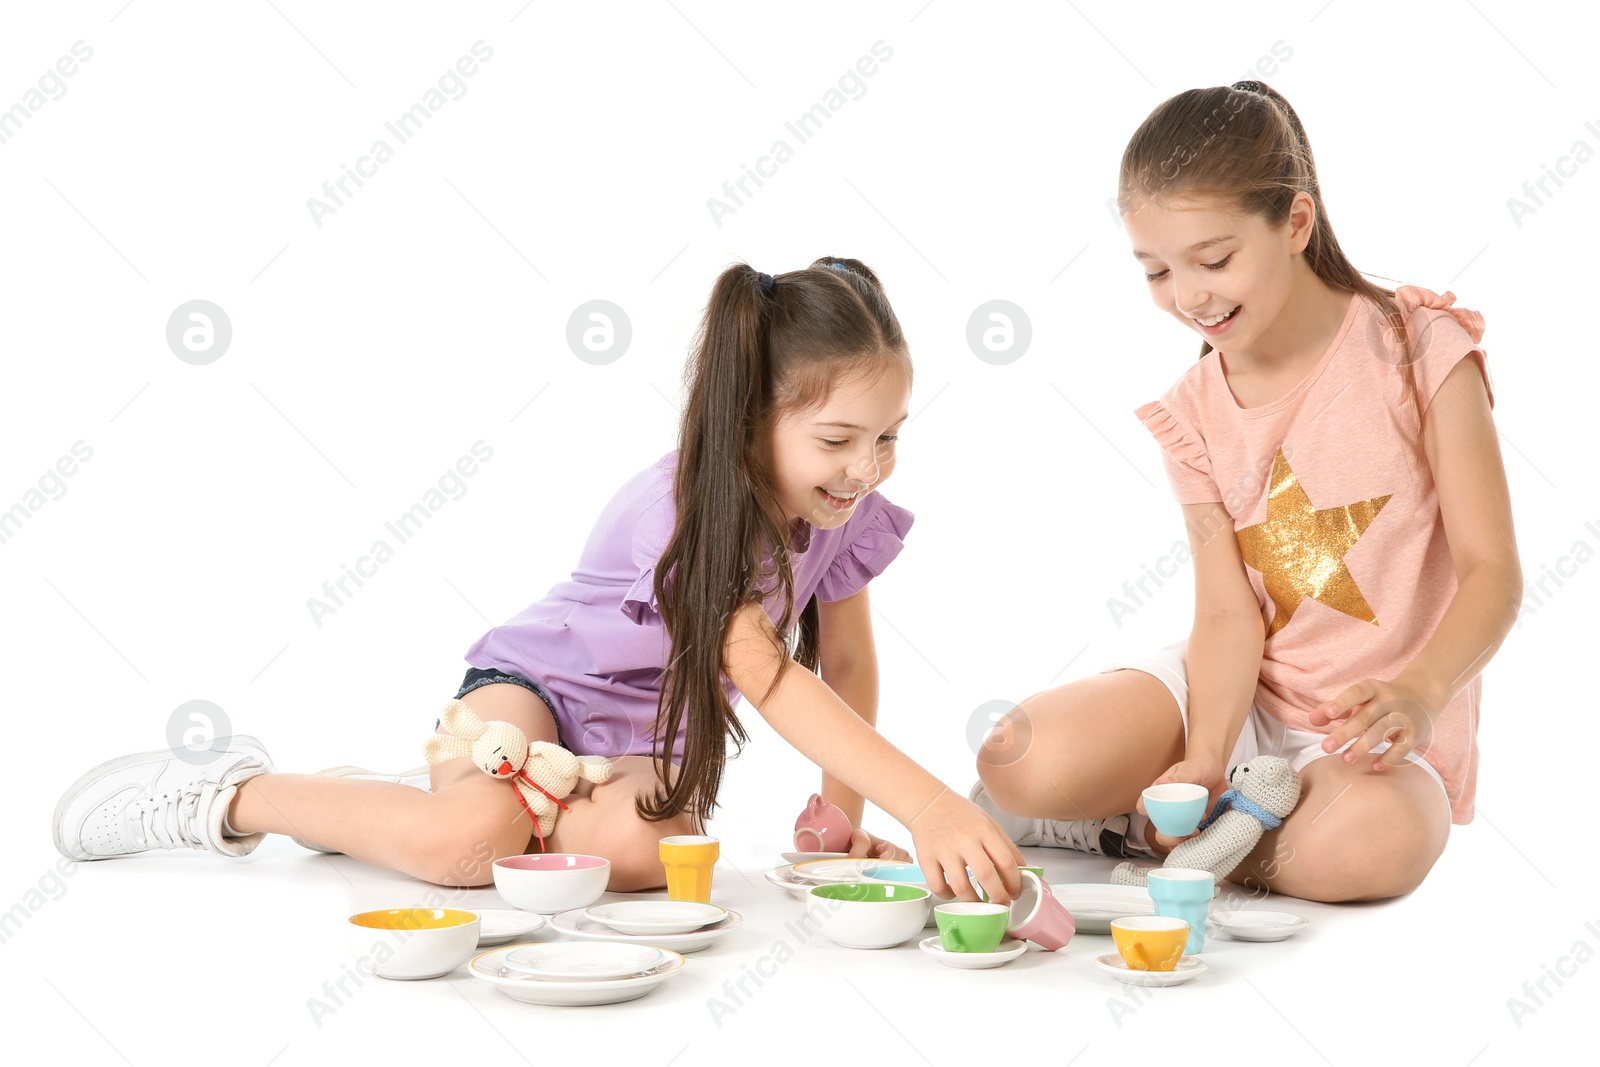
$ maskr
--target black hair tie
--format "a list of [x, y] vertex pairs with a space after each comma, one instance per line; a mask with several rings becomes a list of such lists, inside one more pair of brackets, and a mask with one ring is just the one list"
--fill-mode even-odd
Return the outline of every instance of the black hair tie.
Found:
[[764, 273], [760, 273], [759, 276], [760, 285], [764, 294], [770, 294], [772, 291], [774, 280], [771, 275]]
[[1260, 83], [1252, 80], [1244, 80], [1235, 83], [1230, 87], [1236, 90], [1250, 92], [1262, 95], [1265, 95], [1264, 89]]

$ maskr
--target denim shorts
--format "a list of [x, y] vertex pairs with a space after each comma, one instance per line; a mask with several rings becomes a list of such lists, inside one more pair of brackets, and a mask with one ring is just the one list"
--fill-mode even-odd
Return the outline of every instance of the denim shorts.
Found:
[[[532, 680], [514, 673], [492, 668], [488, 669], [472, 668], [467, 671], [461, 686], [455, 695], [456, 700], [472, 691], [485, 685], [501, 683], [515, 684], [527, 689], [536, 695], [550, 710], [557, 733], [556, 744], [566, 747], [562, 739], [559, 720], [555, 714], [555, 701], [543, 686]], [[440, 722], [436, 720], [436, 731]]]

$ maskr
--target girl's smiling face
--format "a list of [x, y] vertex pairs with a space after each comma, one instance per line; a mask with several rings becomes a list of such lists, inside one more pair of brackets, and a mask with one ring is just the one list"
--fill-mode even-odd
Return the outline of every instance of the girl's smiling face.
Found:
[[886, 367], [872, 380], [858, 378], [838, 383], [823, 402], [811, 410], [785, 413], [772, 428], [770, 442], [770, 473], [786, 518], [803, 520], [821, 530], [833, 529], [847, 522], [862, 498], [886, 481], [894, 469], [896, 433], [907, 417], [911, 386], [898, 368]]
[[1142, 266], [1155, 304], [1225, 353], [1251, 354], [1288, 303], [1295, 280], [1295, 258], [1309, 243], [1314, 207], [1309, 197], [1301, 193], [1292, 204], [1288, 223], [1274, 228], [1258, 215], [1235, 213], [1215, 197], [1193, 197], [1160, 202], [1147, 201], [1123, 219], [1138, 261]]

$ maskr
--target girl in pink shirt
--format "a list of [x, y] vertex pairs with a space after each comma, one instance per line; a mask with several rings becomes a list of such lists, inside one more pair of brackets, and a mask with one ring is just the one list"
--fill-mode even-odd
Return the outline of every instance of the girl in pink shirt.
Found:
[[1382, 289], [1360, 275], [1339, 247], [1324, 207], [1306, 133], [1285, 98], [1257, 81], [1181, 93], [1159, 106], [1136, 131], [1121, 161], [1118, 203], [1155, 306], [1203, 338], [1199, 359], [1162, 398], [1136, 411], [1157, 442], [1187, 526], [1196, 579], [1196, 613], [1188, 641], [1030, 698], [985, 742], [974, 794], [1021, 844], [1057, 845], [1116, 855], [1166, 853], [1177, 843], [1148, 827], [1139, 793], [1153, 782], [1196, 782], [1220, 795], [1229, 768], [1259, 753], [1287, 756], [1303, 777], [1299, 807], [1229, 877], [1237, 883], [1324, 901], [1379, 900], [1418, 886], [1443, 850], [1450, 825], [1472, 820], [1481, 673], [1516, 620], [1522, 584], [1479, 315], [1419, 286]]

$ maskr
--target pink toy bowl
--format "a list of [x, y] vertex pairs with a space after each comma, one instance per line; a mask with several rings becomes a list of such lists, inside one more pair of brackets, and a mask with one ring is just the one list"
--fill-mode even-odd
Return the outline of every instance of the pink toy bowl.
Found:
[[801, 852], [829, 852], [848, 853], [853, 829], [847, 816], [840, 808], [824, 801], [819, 794], [813, 794], [794, 825], [794, 847]]
[[610, 861], [598, 856], [560, 853], [543, 853], [504, 857], [493, 862], [493, 876], [497, 891], [512, 906], [523, 910], [547, 915], [576, 908], [585, 908], [597, 902], [605, 892], [611, 871]]

